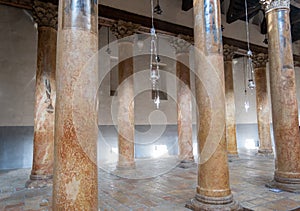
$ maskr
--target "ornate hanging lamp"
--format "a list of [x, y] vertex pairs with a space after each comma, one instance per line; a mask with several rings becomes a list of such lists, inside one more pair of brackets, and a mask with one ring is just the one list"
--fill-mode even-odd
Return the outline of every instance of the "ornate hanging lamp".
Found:
[[155, 93], [154, 96], [154, 103], [156, 104], [156, 108], [158, 109], [160, 104], [159, 89], [159, 77], [160, 79], [159, 70], [159, 58], [157, 52], [157, 35], [154, 26], [154, 15], [153, 0], [151, 0], [151, 13], [152, 27], [150, 31], [151, 38], [150, 51], [150, 78], [153, 92]]
[[255, 88], [254, 75], [254, 71], [252, 61], [252, 57], [253, 55], [251, 49], [250, 51], [250, 46], [249, 29], [248, 11], [247, 2], [247, 0], [245, 0], [245, 5], [246, 23], [246, 27], [247, 45], [248, 49], [247, 54], [247, 62], [246, 66], [248, 82], [248, 87], [251, 91], [252, 90]]

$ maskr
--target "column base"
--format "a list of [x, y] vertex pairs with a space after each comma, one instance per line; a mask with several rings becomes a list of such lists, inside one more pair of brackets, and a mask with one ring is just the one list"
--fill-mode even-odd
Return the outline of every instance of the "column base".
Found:
[[229, 152], [227, 155], [229, 162], [231, 162], [235, 160], [238, 160], [239, 158], [239, 157], [238, 153], [230, 154]]
[[53, 175], [30, 175], [30, 179], [25, 183], [25, 187], [31, 189], [38, 188], [49, 187], [53, 185]]
[[261, 150], [260, 148], [256, 154], [257, 156], [270, 157], [274, 157], [273, 150], [263, 149]]
[[135, 163], [134, 161], [132, 162], [118, 162], [118, 163], [116, 167], [116, 169], [120, 170], [135, 169], [136, 165], [135, 167]]
[[273, 150], [271, 149], [258, 149], [258, 153], [256, 154], [260, 155], [264, 155], [268, 156], [273, 155], [274, 157]]
[[179, 167], [180, 168], [184, 168], [184, 169], [193, 167], [197, 164], [193, 161], [195, 160], [179, 160], [178, 168]]
[[289, 192], [298, 193], [300, 193], [300, 179], [290, 178], [279, 178], [275, 176], [274, 178], [275, 179], [270, 182], [266, 184], [266, 187], [270, 188], [274, 188]]
[[243, 209], [238, 202], [234, 201], [232, 195], [224, 197], [212, 197], [202, 196], [198, 194], [195, 195], [197, 196], [193, 199], [191, 201], [189, 204], [186, 204], [186, 207], [192, 210], [197, 211], [232, 211], [234, 210], [239, 211], [243, 210]]

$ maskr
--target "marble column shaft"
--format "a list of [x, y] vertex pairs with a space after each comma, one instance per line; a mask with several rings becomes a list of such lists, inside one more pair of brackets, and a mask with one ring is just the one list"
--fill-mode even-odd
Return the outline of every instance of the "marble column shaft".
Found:
[[57, 88], [55, 136], [55, 156], [53, 190], [53, 210], [98, 210], [98, 190], [97, 157], [97, 146], [98, 126], [97, 122], [98, 108], [97, 100], [98, 80], [97, 56], [98, 46], [98, 2], [86, 0], [81, 1], [59, 0], [59, 7], [58, 33], [57, 66], [57, 72], [56, 76]]
[[38, 25], [38, 36], [37, 59], [35, 102], [34, 133], [33, 148], [33, 161], [30, 179], [26, 184], [26, 187], [33, 188], [40, 187], [52, 184], [54, 155], [54, 124], [55, 114], [54, 110], [56, 94], [55, 89], [56, 50], [57, 34], [56, 26], [57, 28], [57, 6], [50, 3], [46, 3], [37, 1], [33, 1], [33, 16]]
[[257, 118], [258, 126], [259, 142], [259, 146], [258, 153], [263, 154], [270, 154], [273, 152], [272, 148], [272, 144], [270, 132], [270, 107], [268, 95], [267, 84], [266, 66], [267, 60], [267, 55], [261, 53], [259, 54], [255, 54], [253, 60], [255, 77], [256, 91]]
[[225, 138], [225, 96], [224, 73], [221, 22], [220, 5], [220, 1], [216, 0], [194, 0], [194, 16], [195, 62], [196, 86], [196, 98], [199, 114], [197, 119], [198, 127], [198, 151], [199, 156], [198, 167], [198, 178], [197, 193], [195, 199], [192, 199], [192, 208], [195, 210], [225, 210], [238, 209], [238, 205], [233, 199], [230, 188], [229, 181], [229, 173], [227, 157], [227, 150]]
[[235, 107], [234, 91], [233, 74], [233, 58], [236, 48], [232, 46], [224, 45], [223, 55], [224, 57], [224, 63], [225, 83], [225, 87], [226, 109], [226, 133], [227, 151], [229, 156], [238, 156], [237, 146], [236, 131]]
[[133, 37], [129, 37], [137, 31], [139, 25], [134, 24], [118, 20], [111, 28], [112, 31], [118, 39], [118, 47], [119, 55], [118, 74], [119, 83], [118, 92], [118, 100], [119, 104], [118, 111], [118, 144], [119, 154], [117, 168], [122, 168], [126, 169], [135, 167], [134, 152], [134, 88], [133, 73], [134, 75], [133, 56]]
[[177, 87], [177, 119], [178, 135], [179, 155], [178, 157], [181, 162], [194, 162], [193, 150], [192, 129], [192, 94], [190, 88], [190, 80], [189, 57], [189, 50], [191, 45], [188, 41], [192, 39], [188, 36], [181, 35], [171, 40], [171, 46], [173, 46], [176, 52], [176, 65]]
[[298, 116], [298, 105], [296, 95], [296, 85], [292, 51], [290, 17], [289, 16], [289, 1], [280, 1], [276, 0], [271, 2], [271, 4], [267, 5], [266, 12], [267, 23], [268, 27], [269, 51], [270, 83], [272, 107], [272, 111], [273, 127], [276, 152], [276, 166], [273, 185], [278, 188], [289, 191], [300, 192], [300, 140]]

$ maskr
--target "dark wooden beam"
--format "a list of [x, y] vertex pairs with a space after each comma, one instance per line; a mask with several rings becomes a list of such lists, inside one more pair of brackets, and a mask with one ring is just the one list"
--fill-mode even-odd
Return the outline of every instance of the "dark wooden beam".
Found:
[[[226, 18], [226, 22], [229, 24], [234, 22], [240, 19], [243, 20], [245, 20], [245, 10], [241, 10], [238, 12], [232, 9], [229, 9]], [[258, 13], [262, 6], [258, 5], [256, 6], [255, 6], [248, 8], [248, 19], [252, 18], [254, 16]]]
[[[125, 11], [106, 6], [102, 5], [99, 5], [99, 16], [116, 20], [122, 19], [120, 20], [135, 22], [133, 23], [139, 24], [145, 27], [151, 28], [151, 19], [148, 17], [139, 15]], [[176, 34], [183, 34], [193, 36], [193, 29], [185, 26], [179, 25], [164, 21], [156, 19], [154, 19], [155, 28], [159, 30], [168, 32]]]
[[5, 5], [19, 8], [24, 9], [32, 10], [32, 0], [0, 0], [0, 4], [1, 4]]

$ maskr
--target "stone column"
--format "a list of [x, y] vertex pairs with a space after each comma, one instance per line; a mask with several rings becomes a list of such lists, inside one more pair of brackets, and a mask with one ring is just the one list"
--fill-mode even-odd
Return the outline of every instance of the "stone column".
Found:
[[118, 40], [118, 50], [119, 54], [118, 75], [119, 80], [118, 95], [118, 100], [119, 104], [118, 111], [118, 146], [119, 154], [117, 168], [122, 169], [135, 168], [134, 151], [134, 88], [133, 75], [134, 71], [133, 62], [133, 37], [134, 33], [138, 30], [139, 26], [130, 22], [126, 22], [119, 20], [110, 28]]
[[98, 189], [97, 166], [97, 145], [98, 127], [97, 123], [98, 105], [97, 101], [98, 79], [97, 57], [98, 45], [98, 2], [87, 0], [60, 0], [59, 5], [58, 37], [56, 85], [57, 89], [55, 135], [55, 157], [54, 170], [53, 193], [53, 210], [98, 210]]
[[269, 48], [270, 86], [271, 93], [272, 111], [273, 127], [275, 143], [277, 164], [275, 168], [274, 181], [269, 184], [269, 186], [278, 188], [286, 191], [299, 192], [300, 190], [300, 141], [297, 100], [296, 95], [296, 86], [292, 51], [289, 11], [290, 2], [286, 0], [275, 0], [267, 3], [265, 8], [268, 28]]
[[227, 150], [225, 138], [225, 96], [224, 73], [221, 25], [220, 1], [216, 0], [194, 0], [194, 16], [195, 62], [196, 86], [196, 98], [199, 114], [197, 119], [198, 127], [198, 149], [199, 153], [198, 170], [198, 181], [196, 197], [191, 202], [191, 208], [195, 210], [235, 210], [239, 209], [238, 203], [234, 201], [231, 192], [229, 182], [229, 173], [227, 157]]
[[56, 94], [55, 89], [56, 50], [57, 34], [57, 5], [53, 5], [52, 3], [46, 3], [38, 1], [33, 1], [33, 17], [38, 26], [37, 64], [35, 94], [35, 115], [34, 119], [33, 162], [30, 180], [27, 181], [25, 186], [29, 188], [35, 188], [52, 185], [54, 154], [54, 125], [55, 113], [54, 111]]
[[189, 52], [191, 44], [192, 38], [188, 36], [180, 35], [178, 37], [171, 40], [171, 46], [173, 46], [176, 52], [176, 65], [177, 87], [177, 120], [178, 134], [179, 156], [179, 160], [184, 163], [194, 162], [193, 150], [192, 129], [192, 94], [190, 88], [190, 80], [189, 57]]
[[255, 79], [256, 89], [256, 94], [257, 116], [258, 125], [259, 141], [259, 146], [258, 153], [262, 155], [269, 155], [273, 153], [272, 146], [270, 131], [270, 108], [268, 96], [267, 85], [266, 64], [268, 59], [267, 55], [262, 53], [254, 54], [253, 62], [254, 66]]
[[237, 145], [236, 132], [235, 108], [234, 90], [233, 75], [233, 64], [232, 59], [233, 61], [234, 52], [238, 49], [233, 46], [230, 46], [226, 44], [224, 45], [223, 54], [224, 63], [225, 83], [225, 89], [226, 111], [226, 136], [227, 148], [228, 156], [233, 157], [238, 157]]

